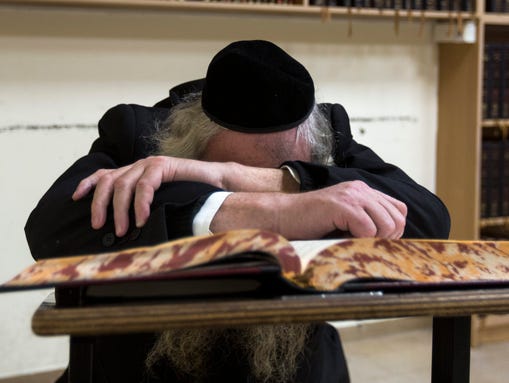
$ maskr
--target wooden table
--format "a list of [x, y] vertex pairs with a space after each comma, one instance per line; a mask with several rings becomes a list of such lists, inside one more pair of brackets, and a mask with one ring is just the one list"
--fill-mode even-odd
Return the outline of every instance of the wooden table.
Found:
[[424, 292], [383, 294], [379, 292], [288, 296], [266, 299], [239, 298], [233, 299], [214, 299], [187, 301], [170, 301], [100, 305], [85, 307], [57, 307], [54, 301], [47, 300], [38, 308], [32, 319], [32, 330], [39, 335], [71, 335], [70, 378], [72, 383], [91, 382], [92, 338], [99, 335], [144, 332], [156, 332], [171, 328], [189, 328], [301, 322], [308, 322], [419, 316], [433, 316], [432, 366], [431, 383], [465, 383], [469, 381], [470, 352], [470, 316], [474, 314], [509, 313], [509, 289], [486, 289], [439, 292]]

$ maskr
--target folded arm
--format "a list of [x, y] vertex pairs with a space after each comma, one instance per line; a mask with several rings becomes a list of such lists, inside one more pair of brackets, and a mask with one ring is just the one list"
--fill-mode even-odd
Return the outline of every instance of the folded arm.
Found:
[[258, 228], [276, 231], [291, 239], [304, 239], [319, 238], [337, 230], [347, 232], [355, 236], [375, 236], [391, 238], [400, 238], [405, 226], [406, 208], [405, 204], [370, 187], [362, 181], [344, 182], [318, 190], [296, 194], [288, 193], [297, 190], [298, 184], [283, 170], [250, 167], [234, 163], [216, 163], [168, 157], [150, 157], [127, 167], [111, 171], [100, 170], [82, 181], [73, 196], [77, 201], [95, 187], [92, 209], [92, 225], [97, 229], [103, 226], [108, 206], [112, 202], [117, 236], [123, 236], [129, 225], [128, 211], [134, 195], [134, 205], [137, 227], [143, 226], [150, 213], [150, 205], [156, 190], [164, 183], [184, 180], [208, 183], [219, 188], [235, 192], [229, 196], [217, 212], [212, 222], [211, 230], [215, 232], [239, 228]]
[[301, 191], [316, 190], [340, 183], [357, 180], [365, 183], [371, 187], [406, 204], [408, 213], [406, 219], [406, 224], [403, 237], [410, 238], [447, 238], [450, 230], [450, 218], [447, 208], [438, 197], [422, 186], [417, 183], [399, 168], [393, 165], [386, 163], [370, 149], [352, 141], [344, 155], [344, 160], [337, 166], [324, 166], [300, 162], [288, 162], [287, 164], [292, 167], [298, 172], [301, 182]]

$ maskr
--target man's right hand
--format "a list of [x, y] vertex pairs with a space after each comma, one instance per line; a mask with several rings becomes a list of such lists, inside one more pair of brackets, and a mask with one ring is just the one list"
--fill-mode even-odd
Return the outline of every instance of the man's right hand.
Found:
[[404, 203], [370, 187], [361, 181], [349, 181], [322, 189], [298, 194], [268, 193], [232, 193], [225, 201], [212, 221], [211, 230], [217, 232], [237, 228], [257, 228], [270, 230], [278, 232], [289, 239], [316, 239], [321, 238], [337, 230], [349, 232], [353, 237], [367, 237], [400, 238], [403, 234], [406, 222], [407, 208]]

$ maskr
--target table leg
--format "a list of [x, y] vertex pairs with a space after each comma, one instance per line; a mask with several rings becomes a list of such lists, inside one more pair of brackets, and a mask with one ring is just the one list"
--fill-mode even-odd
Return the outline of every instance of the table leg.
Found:
[[71, 336], [70, 341], [70, 355], [68, 373], [68, 383], [93, 383], [93, 362], [94, 342], [94, 338], [82, 336], [83, 337]]
[[432, 375], [431, 379], [432, 383], [468, 383], [470, 375], [470, 348], [471, 326], [471, 316], [465, 317], [433, 317], [433, 324], [432, 363]]

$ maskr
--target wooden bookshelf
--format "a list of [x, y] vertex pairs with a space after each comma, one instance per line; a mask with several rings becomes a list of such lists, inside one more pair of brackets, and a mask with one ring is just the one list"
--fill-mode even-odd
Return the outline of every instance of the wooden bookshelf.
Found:
[[153, 9], [165, 9], [169, 11], [190, 11], [236, 13], [258, 13], [318, 16], [323, 16], [324, 12], [331, 16], [363, 18], [393, 18], [397, 16], [408, 18], [422, 18], [428, 20], [467, 20], [477, 18], [473, 12], [421, 10], [404, 8], [399, 10], [384, 8], [346, 7], [333, 5], [329, 6], [313, 5], [307, 0], [291, 0], [266, 2], [247, 0], [161, 0], [1, 0], [0, 5], [58, 7], [91, 8]]

